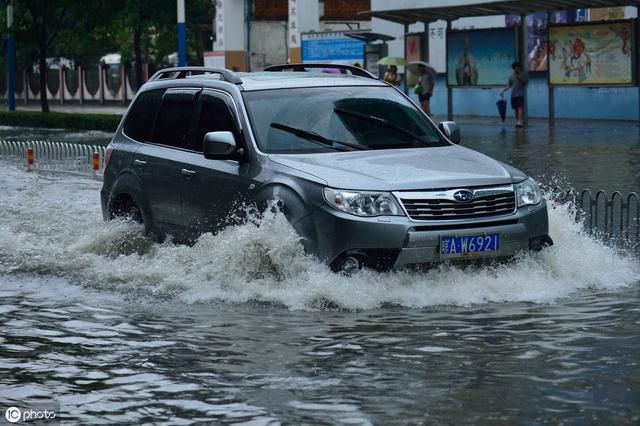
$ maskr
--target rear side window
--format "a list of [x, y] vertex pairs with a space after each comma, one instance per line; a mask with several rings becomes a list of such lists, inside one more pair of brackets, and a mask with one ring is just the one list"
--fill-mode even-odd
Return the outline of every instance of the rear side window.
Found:
[[238, 136], [237, 126], [232, 109], [230, 104], [231, 100], [224, 95], [212, 92], [205, 91], [200, 98], [201, 100], [201, 110], [195, 137], [195, 150], [201, 152], [203, 147], [203, 140], [206, 133], [217, 131], [229, 131]]
[[157, 112], [161, 104], [162, 98], [165, 90], [163, 89], [144, 92], [140, 94], [130, 109], [125, 121], [123, 132], [130, 138], [140, 142], [151, 140], [151, 134]]
[[161, 107], [157, 117], [152, 139], [154, 143], [180, 148], [191, 149], [192, 145], [189, 139], [189, 131], [194, 109], [196, 104], [195, 97], [199, 90], [195, 89], [170, 89], [164, 94]]

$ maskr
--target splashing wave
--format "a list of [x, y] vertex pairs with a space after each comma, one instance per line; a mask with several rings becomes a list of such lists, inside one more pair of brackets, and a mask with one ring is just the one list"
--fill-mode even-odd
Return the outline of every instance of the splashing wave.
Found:
[[371, 309], [386, 305], [418, 307], [512, 301], [551, 302], [576, 292], [597, 289], [613, 290], [637, 284], [640, 279], [640, 265], [635, 258], [618, 253], [584, 233], [568, 204], [557, 204], [550, 212], [550, 230], [556, 245], [542, 252], [523, 254], [513, 262], [490, 267], [459, 269], [447, 264], [427, 272], [408, 271], [385, 273], [364, 270], [350, 277], [332, 273], [328, 267], [305, 254], [295, 232], [282, 216], [267, 217], [257, 226], [251, 223], [228, 228], [215, 235], [205, 234], [192, 246], [153, 243], [144, 237], [139, 226], [120, 222], [103, 223], [99, 205], [99, 182], [74, 177], [29, 173], [10, 167], [3, 167], [0, 176], [0, 215], [0, 266], [3, 271], [63, 276], [87, 286], [149, 297], [168, 297], [187, 303], [234, 303], [257, 302], [278, 304], [293, 309], [317, 309], [329, 306], [347, 309]]

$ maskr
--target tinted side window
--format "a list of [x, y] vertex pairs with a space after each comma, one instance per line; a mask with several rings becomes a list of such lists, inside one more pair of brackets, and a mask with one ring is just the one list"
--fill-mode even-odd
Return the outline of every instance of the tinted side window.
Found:
[[123, 131], [129, 137], [137, 141], [149, 141], [151, 137], [151, 133], [155, 119], [157, 113], [161, 103], [162, 97], [165, 91], [164, 89], [142, 92], [131, 107], [125, 122]]
[[195, 150], [202, 152], [204, 134], [209, 132], [220, 131], [229, 131], [238, 136], [237, 127], [231, 107], [229, 102], [232, 102], [223, 95], [211, 93], [203, 92], [201, 98], [201, 110], [195, 137]]
[[182, 148], [191, 149], [191, 144], [189, 138], [189, 130], [193, 113], [196, 103], [194, 99], [198, 90], [190, 89], [169, 89], [165, 94], [162, 100], [162, 105], [159, 110], [153, 134], [152, 141], [159, 144]]

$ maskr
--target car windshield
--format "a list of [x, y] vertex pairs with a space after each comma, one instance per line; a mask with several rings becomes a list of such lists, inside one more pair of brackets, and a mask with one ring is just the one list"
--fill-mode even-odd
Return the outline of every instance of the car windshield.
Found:
[[243, 93], [258, 144], [261, 150], [267, 153], [308, 153], [380, 149], [423, 148], [449, 145], [424, 117], [415, 105], [391, 87], [360, 86], [356, 87], [323, 87], [251, 91]]

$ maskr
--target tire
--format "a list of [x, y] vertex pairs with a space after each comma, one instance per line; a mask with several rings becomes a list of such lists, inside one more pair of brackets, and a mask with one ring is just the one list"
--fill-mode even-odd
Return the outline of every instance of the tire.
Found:
[[131, 221], [144, 226], [146, 236], [152, 235], [151, 230], [151, 222], [132, 198], [126, 198], [124, 199], [116, 199], [110, 209], [110, 220], [117, 219], [121, 219], [127, 221]]

